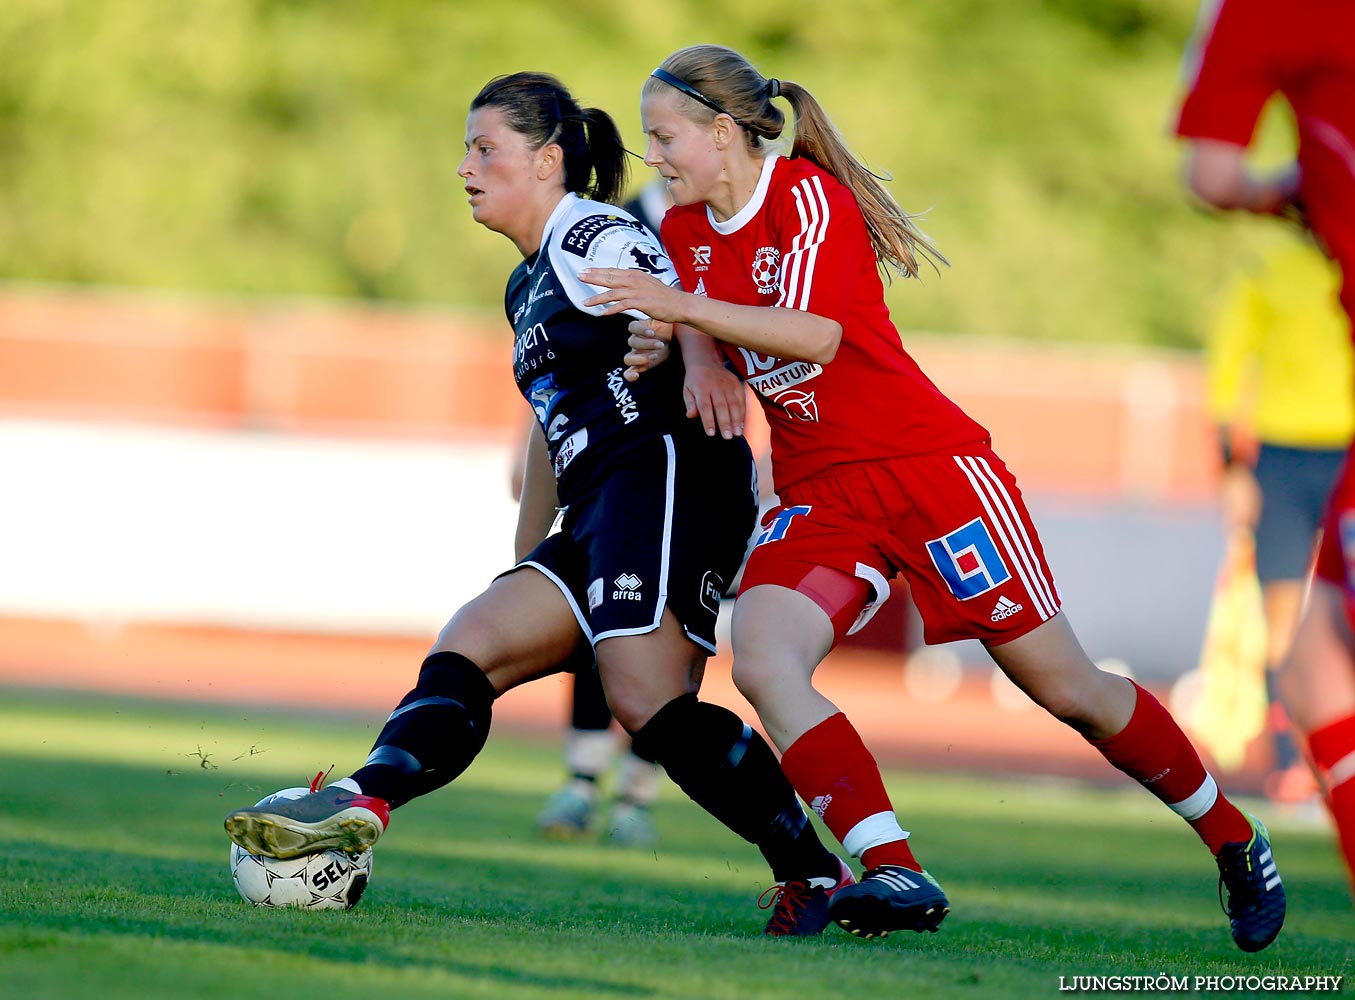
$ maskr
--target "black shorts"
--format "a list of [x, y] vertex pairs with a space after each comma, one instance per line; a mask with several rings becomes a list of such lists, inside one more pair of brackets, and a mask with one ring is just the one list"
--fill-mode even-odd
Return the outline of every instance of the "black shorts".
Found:
[[757, 491], [752, 456], [744, 439], [708, 438], [700, 430], [657, 438], [631, 449], [599, 486], [566, 507], [560, 531], [543, 540], [516, 568], [532, 566], [557, 583], [591, 645], [611, 636], [643, 634], [658, 629], [665, 607], [671, 609], [691, 640], [715, 653], [715, 626], [722, 597], [740, 566], [757, 515]]
[[1346, 455], [1346, 449], [1309, 449], [1262, 444], [1259, 450], [1255, 473], [1262, 497], [1262, 507], [1256, 531], [1256, 561], [1258, 578], [1263, 582], [1282, 580], [1303, 580], [1307, 573], [1316, 535], [1326, 504]]

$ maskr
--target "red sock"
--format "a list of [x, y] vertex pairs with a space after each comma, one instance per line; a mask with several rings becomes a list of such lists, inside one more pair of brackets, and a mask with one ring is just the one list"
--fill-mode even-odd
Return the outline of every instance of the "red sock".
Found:
[[1327, 802], [1335, 823], [1342, 853], [1353, 882], [1355, 882], [1355, 714], [1322, 727], [1309, 734], [1308, 745], [1313, 760], [1324, 779], [1328, 789]]
[[782, 756], [782, 770], [800, 795], [853, 857], [858, 855], [869, 869], [885, 863], [921, 870], [907, 843], [908, 834], [899, 827], [875, 760], [846, 716], [839, 712], [803, 734]]
[[1250, 822], [1221, 792], [1186, 736], [1167, 711], [1152, 694], [1136, 684], [1137, 700], [1131, 719], [1122, 731], [1109, 739], [1091, 742], [1112, 765], [1134, 778], [1188, 822], [1215, 855], [1227, 843], [1248, 841], [1253, 836]]

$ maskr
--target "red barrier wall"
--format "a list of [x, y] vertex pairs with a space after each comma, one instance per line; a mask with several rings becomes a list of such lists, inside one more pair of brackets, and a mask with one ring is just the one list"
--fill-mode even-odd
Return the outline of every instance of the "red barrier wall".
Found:
[[[181, 422], [277, 431], [507, 438], [517, 433], [524, 409], [511, 383], [507, 324], [448, 311], [381, 308], [319, 302], [223, 302], [122, 293], [0, 288], [0, 413]], [[1215, 468], [1198, 360], [1189, 355], [1023, 345], [972, 338], [909, 337], [906, 344], [934, 380], [992, 431], [996, 447], [1028, 491], [1177, 500], [1207, 497], [1213, 490]]]

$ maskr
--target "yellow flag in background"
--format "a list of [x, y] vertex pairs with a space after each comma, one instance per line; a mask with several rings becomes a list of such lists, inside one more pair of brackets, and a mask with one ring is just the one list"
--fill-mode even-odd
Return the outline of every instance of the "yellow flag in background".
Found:
[[1268, 707], [1265, 682], [1266, 630], [1259, 582], [1256, 578], [1254, 540], [1250, 533], [1240, 533], [1228, 543], [1213, 592], [1199, 666], [1181, 710], [1182, 721], [1224, 770], [1235, 770], [1241, 766], [1247, 745], [1264, 731]]

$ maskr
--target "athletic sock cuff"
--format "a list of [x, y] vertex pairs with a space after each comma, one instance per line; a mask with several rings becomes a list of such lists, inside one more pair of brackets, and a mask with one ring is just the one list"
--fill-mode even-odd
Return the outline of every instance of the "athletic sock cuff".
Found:
[[901, 828], [893, 811], [878, 813], [867, 817], [856, 824], [852, 828], [842, 839], [843, 847], [851, 856], [861, 858], [868, 849], [907, 839], [911, 833]]
[[1136, 692], [1136, 700], [1130, 718], [1119, 732], [1109, 737], [1099, 740], [1088, 739], [1088, 743], [1105, 753], [1108, 749], [1112, 751], [1118, 746], [1133, 741], [1137, 738], [1137, 731], [1150, 717], [1154, 704], [1161, 705], [1153, 695], [1133, 680], [1129, 679]]
[[1308, 735], [1308, 745], [1311, 756], [1318, 767], [1324, 770], [1328, 769], [1355, 750], [1355, 714], [1321, 726]]

